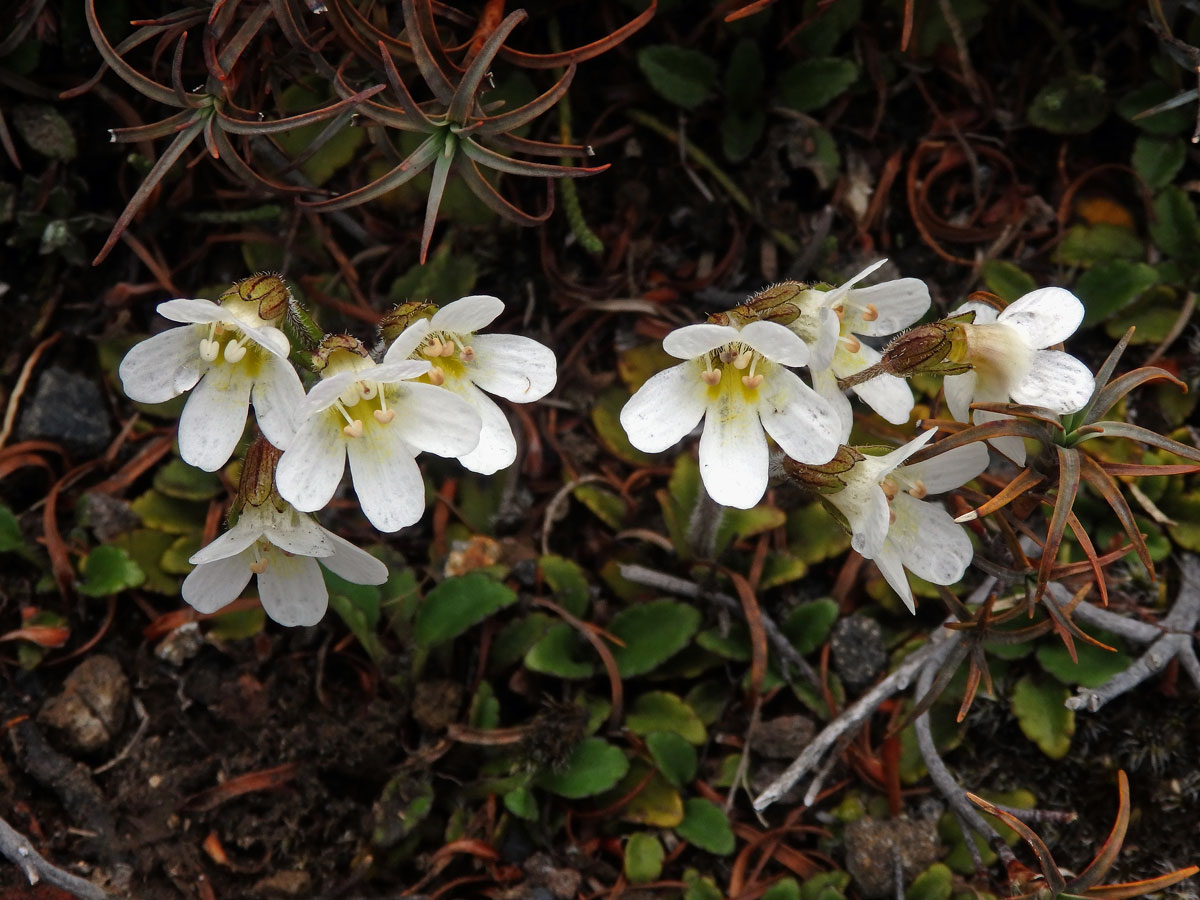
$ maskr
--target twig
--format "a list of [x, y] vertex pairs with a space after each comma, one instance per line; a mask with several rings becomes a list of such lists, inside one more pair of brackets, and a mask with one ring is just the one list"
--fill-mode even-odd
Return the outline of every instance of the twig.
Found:
[[570, 495], [577, 487], [590, 483], [608, 481], [604, 476], [596, 474], [591, 474], [582, 476], [567, 483], [555, 494], [546, 507], [543, 520], [541, 539], [542, 555], [549, 554], [549, 544], [550, 534], [554, 523], [561, 513]]
[[[1188, 292], [1186, 299], [1173, 325], [1153, 352], [1146, 359], [1142, 365], [1150, 366], [1165, 354], [1167, 350], [1181, 334], [1191, 320], [1197, 304], [1197, 296], [1195, 292]], [[1198, 119], [1198, 128], [1200, 128], [1200, 119]]]
[[0, 816], [0, 852], [22, 871], [32, 886], [41, 881], [72, 894], [82, 900], [110, 900], [113, 896], [86, 880], [56, 867], [39, 854], [25, 837]]
[[[704, 599], [712, 601], [739, 615], [743, 613], [742, 605], [736, 598], [714, 591], [707, 591], [690, 581], [634, 564], [620, 566], [621, 576], [635, 583], [663, 590], [667, 592], [695, 599]], [[799, 653], [771, 618], [764, 611], [761, 616], [768, 639], [783, 663], [796, 668], [812, 685], [819, 687], [820, 680], [813, 668]]]
[[20, 399], [26, 388], [34, 368], [44, 352], [61, 338], [61, 332], [56, 332], [37, 345], [24, 364], [10, 395], [0, 431], [0, 447], [4, 446], [13, 428]]

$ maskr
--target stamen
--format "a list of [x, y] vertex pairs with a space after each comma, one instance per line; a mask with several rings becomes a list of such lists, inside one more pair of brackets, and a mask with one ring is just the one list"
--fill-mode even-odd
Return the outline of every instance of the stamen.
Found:
[[889, 479], [882, 482], [880, 486], [889, 503], [896, 497], [899, 491], [898, 485], [893, 481]]
[[868, 303], [865, 310], [862, 312], [861, 317], [863, 320], [868, 322], [877, 320], [879, 315], [878, 307], [872, 303]]
[[364, 432], [362, 421], [356, 418], [352, 423], [343, 427], [343, 432], [347, 437], [354, 438], [358, 438], [362, 436]]
[[395, 417], [395, 410], [379, 409], [374, 411], [373, 412], [373, 416], [381, 425], [385, 425], [391, 422]]
[[[345, 407], [353, 407], [359, 402], [360, 398], [358, 383], [350, 384], [339, 396], [338, 403]], [[349, 422], [350, 418], [343, 409], [343, 413]]]
[[923, 481], [918, 479], [915, 485], [907, 492], [916, 499], [921, 500], [927, 495], [928, 491]]
[[359, 394], [363, 400], [370, 400], [377, 396], [379, 392], [377, 383], [368, 381], [360, 381], [358, 384], [358, 390]]
[[858, 352], [861, 348], [861, 342], [852, 335], [846, 335], [840, 339], [845, 343], [847, 351], [853, 354]]
[[441, 353], [441, 357], [449, 357], [453, 356], [457, 349], [452, 341], [447, 341], [442, 344]]
[[844, 305], [838, 304], [833, 310], [839, 321], [843, 321], [845, 314], [845, 310]]
[[[349, 414], [341, 398], [340, 398], [333, 404], [333, 408], [339, 412], [349, 425], [353, 425], [355, 421]], [[357, 399], [356, 394], [354, 399]], [[354, 405], [353, 403], [349, 405]]]
[[895, 523], [896, 519], [896, 514], [894, 510], [889, 507], [889, 526]]
[[701, 379], [709, 386], [716, 386], [721, 381], [721, 371], [709, 369], [701, 373]]
[[728, 364], [732, 363], [736, 355], [732, 349], [732, 348], [727, 347], [718, 353], [718, 359], [724, 364]]
[[247, 351], [245, 346], [241, 342], [231, 341], [225, 345], [224, 354], [225, 360], [230, 363], [236, 363], [242, 360], [246, 355]]
[[753, 359], [754, 355], [751, 350], [747, 349], [740, 352], [733, 361], [734, 367], [740, 370], [748, 367]]
[[443, 371], [438, 366], [430, 369], [427, 374], [432, 385], [441, 386], [445, 383], [445, 376]]
[[257, 575], [261, 575], [266, 569], [268, 565], [268, 560], [261, 554], [270, 547], [264, 546], [261, 542], [254, 547], [254, 560], [250, 566], [251, 571]]
[[220, 354], [221, 350], [221, 346], [219, 342], [211, 339], [202, 339], [200, 342], [200, 355], [203, 360], [207, 362], [215, 362]]
[[439, 338], [435, 337], [431, 337], [428, 344], [422, 348], [422, 353], [430, 358], [440, 356], [443, 352], [443, 345]]
[[744, 386], [750, 389], [754, 389], [761, 385], [764, 379], [763, 375], [743, 375], [741, 379]]
[[462, 347], [461, 356], [463, 362], [470, 363], [474, 361], [475, 356], [475, 352], [471, 346], [467, 345]]

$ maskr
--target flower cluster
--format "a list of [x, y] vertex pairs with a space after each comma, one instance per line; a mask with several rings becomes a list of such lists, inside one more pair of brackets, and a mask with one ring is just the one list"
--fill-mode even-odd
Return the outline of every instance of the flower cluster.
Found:
[[[972, 300], [941, 320], [904, 332], [881, 352], [866, 342], [911, 327], [930, 307], [929, 289], [917, 279], [905, 278], [865, 287], [856, 286], [884, 263], [879, 260], [839, 287], [825, 288], [788, 281], [762, 290], [738, 307], [667, 334], [662, 348], [683, 362], [646, 380], [622, 410], [621, 422], [633, 446], [645, 452], [661, 452], [683, 439], [704, 419], [699, 445], [700, 468], [705, 490], [716, 503], [735, 508], [751, 508], [764, 497], [772, 469], [768, 435], [783, 454], [783, 471], [821, 497], [852, 535], [853, 549], [873, 561], [911, 610], [915, 606], [904, 568], [932, 583], [949, 585], [960, 579], [973, 554], [967, 534], [942, 508], [922, 498], [961, 486], [985, 470], [989, 456], [983, 444], [967, 444], [911, 466], [904, 463], [932, 439], [936, 428], [883, 455], [847, 446], [853, 424], [850, 390], [884, 419], [899, 426], [910, 420], [915, 400], [904, 378], [919, 372], [943, 375], [946, 404], [957, 419], [979, 423], [1004, 419], [1004, 413], [971, 405], [1015, 402], [1064, 414], [1083, 408], [1094, 388], [1091, 374], [1079, 360], [1050, 347], [1072, 334], [1083, 319], [1083, 304], [1068, 291], [1049, 287], [1026, 295], [1003, 310]], [[991, 445], [1017, 464], [1025, 460], [1024, 442], [1013, 433], [991, 436]], [[812, 388], [792, 369], [807, 365]]]
[[215, 303], [197, 299], [170, 300], [157, 308], [164, 317], [183, 324], [132, 347], [118, 369], [127, 396], [139, 402], [159, 403], [191, 390], [179, 422], [179, 452], [187, 463], [212, 472], [226, 465], [241, 439], [251, 405], [268, 450], [252, 445], [234, 509], [239, 516], [231, 529], [191, 558], [197, 567], [184, 583], [184, 599], [201, 612], [211, 612], [234, 600], [257, 573], [260, 599], [269, 616], [284, 624], [312, 624], [324, 614], [327, 596], [315, 559], [350, 582], [375, 584], [387, 578], [383, 565], [318, 525], [311, 515], [330, 502], [349, 463], [353, 485], [366, 518], [380, 531], [391, 532], [418, 522], [425, 508], [424, 482], [415, 458], [420, 451], [457, 459], [469, 470], [491, 475], [516, 459], [516, 441], [504, 412], [487, 393], [521, 404], [543, 398], [556, 384], [556, 360], [551, 350], [525, 336], [477, 334], [500, 315], [505, 305], [493, 296], [468, 296], [439, 309], [432, 303], [406, 304], [384, 318], [381, 329], [387, 348], [378, 361], [360, 341], [347, 335], [326, 335], [310, 358], [320, 377], [307, 393], [288, 358], [293, 349], [281, 326], [293, 309], [291, 294], [278, 276], [262, 275], [239, 282]]

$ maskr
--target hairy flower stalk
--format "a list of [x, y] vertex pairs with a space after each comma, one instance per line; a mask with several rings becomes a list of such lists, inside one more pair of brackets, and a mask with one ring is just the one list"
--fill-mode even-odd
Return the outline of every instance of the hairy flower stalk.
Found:
[[841, 421], [829, 403], [805, 384], [788, 366], [804, 365], [810, 356], [805, 342], [782, 325], [772, 321], [755, 321], [742, 325], [708, 323], [686, 326], [665, 336], [663, 349], [685, 362], [652, 376], [625, 405], [619, 418], [633, 446], [645, 452], [660, 452], [672, 446], [693, 430], [703, 417], [705, 422], [699, 449], [701, 476], [707, 492], [719, 504], [743, 509], [759, 503], [768, 485], [769, 453], [766, 438], [768, 433], [787, 455], [807, 463], [824, 463], [831, 458], [843, 438]]
[[290, 349], [288, 339], [278, 327], [292, 303], [290, 293], [280, 277], [263, 273], [238, 282], [215, 303], [202, 299], [174, 299], [158, 305], [157, 311], [167, 319], [185, 324], [140, 342], [129, 351], [117, 370], [126, 394], [136, 402], [160, 403], [192, 389], [179, 421], [179, 450], [184, 461], [207, 471], [215, 471], [228, 461], [244, 431], [249, 406], [252, 402], [260, 430], [275, 446], [286, 447], [293, 436], [295, 412], [305, 394], [296, 372], [287, 359]]
[[213, 613], [239, 597], [252, 576], [257, 576], [258, 596], [267, 615], [284, 626], [314, 625], [324, 616], [329, 595], [317, 562], [348, 581], [360, 584], [382, 584], [389, 576], [385, 564], [319, 525], [311, 515], [299, 512], [282, 498], [275, 488], [274, 477], [280, 451], [260, 437], [248, 451], [233, 512], [235, 520], [230, 529], [189, 559], [197, 567], [183, 580], [182, 598], [201, 613]]
[[403, 303], [384, 318], [381, 327], [384, 340], [390, 342], [388, 357], [399, 359], [406, 357], [429, 362], [430, 367], [422, 379], [456, 394], [479, 415], [482, 424], [476, 448], [457, 457], [462, 466], [481, 474], [491, 474], [512, 464], [516, 460], [517, 442], [503, 410], [487, 395], [494, 394], [514, 403], [529, 403], [540, 399], [554, 388], [557, 378], [555, 353], [530, 337], [505, 334], [477, 334], [503, 313], [504, 303], [496, 297], [480, 295], [463, 298], [440, 308], [431, 303]]
[[873, 560], [890, 586], [895, 590], [910, 610], [915, 612], [915, 603], [904, 568], [931, 583], [949, 585], [960, 580], [974, 553], [966, 532], [941, 506], [923, 500], [927, 496], [956, 488], [980, 474], [988, 464], [988, 452], [982, 444], [969, 444], [912, 466], [904, 462], [931, 440], [937, 429], [930, 429], [907, 444], [882, 456], [871, 456], [849, 447], [841, 447], [831, 462], [822, 466], [808, 466], [786, 459], [784, 470], [802, 485], [817, 493], [840, 514], [852, 536], [852, 547], [865, 558]]
[[414, 456], [418, 450], [452, 458], [472, 451], [478, 442], [481, 426], [480, 417], [465, 401], [432, 385], [411, 381], [429, 371], [431, 363], [408, 359], [390, 351], [377, 365], [357, 339], [344, 335], [326, 337], [314, 357], [323, 379], [313, 387], [297, 412], [298, 430], [279, 463], [276, 480], [280, 494], [298, 509], [311, 512], [322, 508], [332, 499], [349, 460], [354, 487], [364, 514], [379, 531], [392, 532], [416, 522], [424, 511], [425, 494], [423, 480]]

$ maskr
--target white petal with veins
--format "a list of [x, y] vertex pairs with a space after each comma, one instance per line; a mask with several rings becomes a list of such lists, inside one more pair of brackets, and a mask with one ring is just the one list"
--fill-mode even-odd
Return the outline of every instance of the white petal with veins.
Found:
[[688, 361], [660, 372], [648, 379], [626, 404], [620, 413], [620, 421], [633, 447], [648, 453], [661, 452], [671, 447], [692, 431], [704, 415], [707, 404], [707, 387], [699, 376], [703, 368], [698, 362]]

